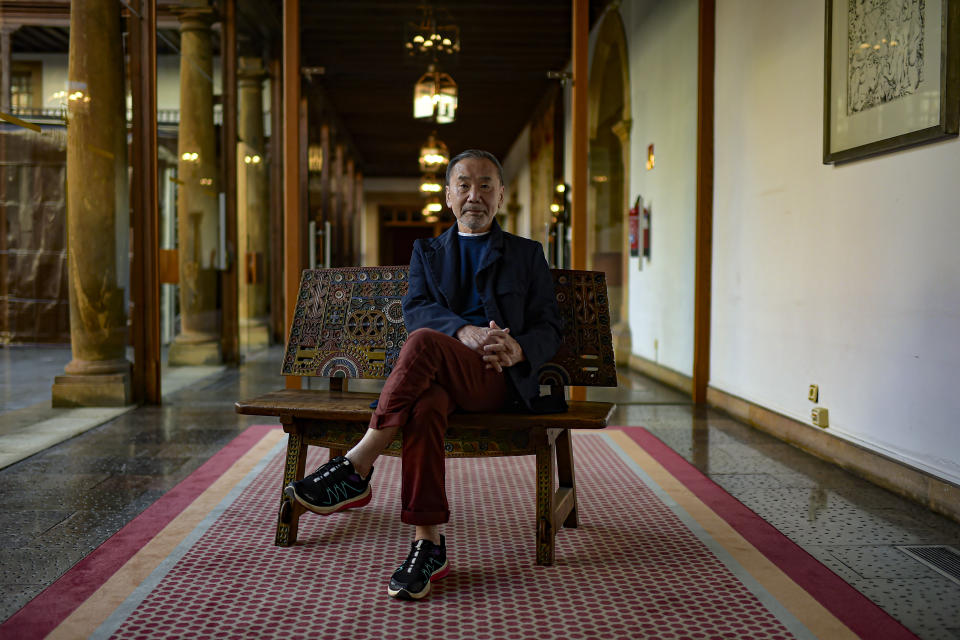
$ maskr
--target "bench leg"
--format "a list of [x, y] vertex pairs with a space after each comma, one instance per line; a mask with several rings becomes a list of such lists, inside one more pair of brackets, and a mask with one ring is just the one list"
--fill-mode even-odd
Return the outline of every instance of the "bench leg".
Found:
[[288, 436], [287, 454], [283, 482], [281, 489], [281, 501], [275, 540], [276, 546], [291, 546], [296, 543], [299, 516], [305, 511], [297, 502], [284, 494], [283, 490], [288, 484], [305, 476], [305, 469], [307, 446], [303, 441], [303, 435], [298, 431], [292, 431]]
[[537, 565], [552, 565], [554, 561], [554, 537], [555, 531], [553, 519], [553, 507], [554, 445], [539, 446], [536, 451], [537, 489]]
[[562, 527], [577, 528], [579, 523], [575, 481], [573, 453], [570, 429], [565, 429], [556, 439], [557, 468], [560, 490], [568, 489], [572, 496], [572, 509], [562, 523]]

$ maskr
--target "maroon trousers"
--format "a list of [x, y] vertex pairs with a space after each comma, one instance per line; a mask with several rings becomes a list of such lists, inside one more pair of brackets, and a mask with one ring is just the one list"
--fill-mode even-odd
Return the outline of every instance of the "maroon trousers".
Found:
[[409, 335], [400, 352], [397, 363], [384, 386], [369, 426], [374, 429], [397, 427], [402, 428], [402, 522], [415, 525], [433, 525], [449, 521], [449, 511], [445, 488], [444, 436], [448, 425], [448, 416], [456, 409], [474, 412], [492, 411], [503, 407], [508, 397], [505, 375], [487, 367], [481, 356], [454, 338], [432, 329], [418, 329]]

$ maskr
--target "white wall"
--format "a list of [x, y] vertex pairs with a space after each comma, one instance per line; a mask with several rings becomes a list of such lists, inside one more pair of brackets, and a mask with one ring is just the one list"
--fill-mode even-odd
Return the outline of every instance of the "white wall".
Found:
[[[640, 258], [630, 258], [627, 277], [630, 294], [629, 318], [633, 353], [688, 376], [692, 376], [696, 201], [696, 156], [697, 38], [698, 4], [696, 0], [636, 0], [619, 5], [628, 47], [632, 123], [631, 136], [629, 190], [631, 205], [638, 194], [652, 207], [651, 259], [639, 267]], [[565, 178], [572, 183], [571, 91], [565, 90]], [[645, 167], [648, 143], [655, 145], [656, 166], [649, 172]], [[592, 29], [590, 40], [589, 62], [591, 70], [598, 28]]]
[[[697, 0], [671, 0], [657, 3], [624, 3], [620, 9], [626, 33], [629, 59], [632, 128], [631, 135], [629, 190], [631, 202], [640, 194], [652, 210], [651, 259], [639, 270], [640, 258], [631, 258], [629, 265], [630, 310], [629, 317], [634, 353], [688, 376], [692, 375], [696, 200], [697, 44], [698, 4]], [[655, 145], [655, 167], [648, 172], [645, 166], [648, 144]]]
[[[521, 209], [517, 221], [516, 234], [530, 239], [531, 211], [532, 202], [531, 191], [530, 143], [530, 125], [528, 124], [523, 130], [506, 155], [502, 160], [504, 175], [505, 188], [503, 211], [510, 201], [510, 194], [515, 188]], [[541, 242], [543, 238], [535, 238]]]
[[823, 9], [820, 0], [767, 3], [731, 0], [717, 4], [716, 111], [711, 386], [809, 424], [808, 384], [820, 384], [820, 404], [830, 409], [830, 432], [955, 482], [960, 482], [960, 431], [955, 425], [960, 406], [957, 380], [960, 358], [960, 142], [955, 139], [839, 166], [822, 165], [823, 57]]

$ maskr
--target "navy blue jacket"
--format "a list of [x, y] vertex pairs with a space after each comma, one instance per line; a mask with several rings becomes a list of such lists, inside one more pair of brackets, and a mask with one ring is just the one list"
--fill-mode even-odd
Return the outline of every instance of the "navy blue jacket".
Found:
[[[504, 369], [518, 400], [525, 409], [536, 412], [555, 412], [567, 409], [561, 398], [539, 397], [538, 368], [553, 357], [560, 345], [562, 324], [555, 297], [553, 280], [540, 243], [504, 232], [494, 220], [488, 247], [476, 277], [477, 286], [483, 301], [487, 318], [496, 322], [498, 326], [510, 329], [510, 335], [520, 344], [526, 360]], [[422, 328], [430, 328], [454, 337], [457, 331], [466, 321], [451, 309], [458, 294], [460, 262], [457, 224], [436, 238], [415, 241], [410, 265], [408, 292], [402, 301], [405, 325], [409, 332]]]

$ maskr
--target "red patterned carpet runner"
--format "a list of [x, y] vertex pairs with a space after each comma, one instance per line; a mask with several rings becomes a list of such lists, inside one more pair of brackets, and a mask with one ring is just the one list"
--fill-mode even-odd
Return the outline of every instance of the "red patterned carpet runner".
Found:
[[[472, 640], [539, 638], [913, 638], [910, 632], [724, 492], [641, 427], [575, 434], [581, 527], [558, 532], [556, 565], [535, 567], [534, 534], [534, 466], [532, 457], [448, 460], [447, 480], [453, 520], [444, 528], [452, 570], [423, 602], [398, 601], [386, 595], [387, 580], [408, 550], [413, 529], [399, 523], [399, 459], [381, 458], [374, 473], [374, 500], [362, 509], [326, 517], [304, 514], [296, 547], [279, 549], [273, 543], [286, 436], [276, 427], [252, 427], [0, 627], [0, 637], [405, 639], [415, 637]], [[308, 468], [325, 460], [326, 451], [312, 448]]]

